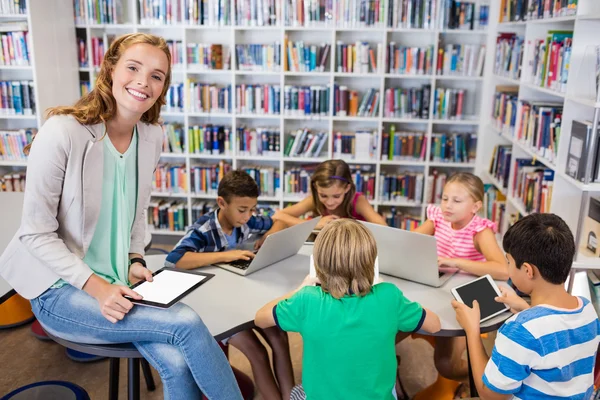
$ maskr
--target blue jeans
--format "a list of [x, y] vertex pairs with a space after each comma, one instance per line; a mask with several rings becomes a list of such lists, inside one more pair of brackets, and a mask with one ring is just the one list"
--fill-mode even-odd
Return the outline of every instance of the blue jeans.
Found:
[[165, 399], [199, 399], [202, 393], [210, 399], [241, 400], [242, 397], [230, 366], [223, 352], [198, 315], [190, 308], [180, 303], [166, 310], [136, 305], [122, 320], [114, 324], [105, 319], [102, 315], [97, 301], [85, 292], [65, 284], [62, 288], [50, 289], [31, 301], [33, 312], [46, 330], [51, 334], [69, 341], [90, 344], [123, 343], [133, 343], [139, 351], [158, 372], [163, 382]]

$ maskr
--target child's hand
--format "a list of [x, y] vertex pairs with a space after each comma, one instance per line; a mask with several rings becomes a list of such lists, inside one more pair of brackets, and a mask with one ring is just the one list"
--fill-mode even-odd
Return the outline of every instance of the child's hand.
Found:
[[313, 286], [320, 283], [319, 279], [316, 277], [312, 277], [309, 275], [307, 275], [299, 287], [298, 290], [306, 286]]
[[318, 223], [315, 228], [315, 230], [319, 230], [323, 228], [326, 224], [334, 220], [339, 219], [339, 217], [334, 215], [326, 215], [328, 216], [323, 216]]
[[457, 259], [449, 258], [438, 257], [438, 267], [442, 267], [457, 268], [457, 269], [461, 267], [459, 267]]
[[256, 256], [253, 252], [246, 250], [231, 250], [222, 253], [223, 259], [222, 257], [223, 262], [230, 262], [235, 261], [240, 259], [244, 260], [248, 260], [252, 259]]
[[513, 313], [517, 313], [529, 308], [531, 307], [525, 300], [520, 297], [515, 293], [503, 287], [500, 287], [500, 292], [501, 290], [502, 295], [495, 298], [495, 301], [502, 303], [510, 307], [510, 311]]
[[478, 302], [475, 299], [473, 302], [473, 308], [471, 308], [466, 305], [455, 300], [451, 303], [456, 313], [456, 319], [457, 321], [469, 336], [471, 334], [479, 335], [480, 331], [480, 310]]
[[259, 250], [262, 246], [267, 237], [266, 235], [263, 235], [261, 238], [254, 243], [254, 248], [255, 250]]

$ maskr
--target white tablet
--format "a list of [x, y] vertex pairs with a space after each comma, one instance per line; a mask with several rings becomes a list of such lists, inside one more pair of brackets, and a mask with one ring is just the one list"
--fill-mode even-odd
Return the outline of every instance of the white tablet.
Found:
[[456, 300], [472, 308], [473, 300], [478, 301], [480, 307], [481, 317], [480, 322], [485, 321], [510, 309], [504, 304], [495, 301], [495, 297], [501, 296], [500, 290], [490, 275], [485, 275], [470, 282], [454, 288], [451, 291]]
[[161, 308], [168, 308], [175, 304], [201, 285], [211, 279], [214, 275], [200, 272], [190, 271], [167, 267], [165, 267], [153, 273], [153, 282], [141, 281], [132, 286], [131, 289], [142, 296], [142, 300], [137, 300], [127, 297], [132, 303]]
[[[375, 262], [375, 267], [374, 265], [375, 270], [374, 277], [374, 281], [373, 285], [380, 282], [379, 273], [379, 268], [378, 257], [376, 257]], [[311, 253], [310, 260], [310, 264], [309, 275], [312, 277], [317, 277], [316, 272], [316, 270], [314, 264], [314, 259], [312, 254]]]

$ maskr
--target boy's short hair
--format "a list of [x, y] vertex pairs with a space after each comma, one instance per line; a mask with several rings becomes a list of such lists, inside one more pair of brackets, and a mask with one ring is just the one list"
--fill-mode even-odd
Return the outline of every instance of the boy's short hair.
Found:
[[512, 256], [515, 261], [516, 267], [520, 268], [526, 262], [536, 266], [540, 272], [543, 279], [553, 284], [561, 284], [565, 282], [570, 272], [575, 254], [575, 246], [573, 234], [563, 219], [554, 214], [543, 214], [535, 213], [521, 219], [508, 229], [503, 239], [503, 245], [504, 251]]
[[219, 184], [217, 193], [219, 197], [222, 197], [228, 204], [232, 197], [240, 197], [259, 198], [259, 189], [254, 179], [247, 173], [241, 170], [232, 170], [223, 177]]
[[366, 227], [352, 219], [345, 218], [329, 222], [321, 231], [315, 240], [313, 252], [316, 272], [323, 289], [330, 293], [333, 297], [338, 299], [349, 293], [359, 296], [363, 296], [371, 292], [374, 275], [374, 267], [377, 254], [377, 247], [374, 237]]

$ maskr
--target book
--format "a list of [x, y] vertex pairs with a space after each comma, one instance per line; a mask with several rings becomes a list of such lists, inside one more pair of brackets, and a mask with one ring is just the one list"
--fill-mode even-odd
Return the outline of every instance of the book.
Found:
[[199, 155], [219, 155], [230, 156], [233, 154], [234, 138], [233, 130], [230, 126], [207, 124], [203, 125], [192, 125], [188, 127], [188, 137], [189, 153]]
[[237, 131], [237, 154], [243, 156], [260, 156], [275, 157], [280, 154], [280, 133], [279, 128], [260, 127], [254, 128], [244, 127], [240, 127], [236, 129]]
[[166, 163], [159, 163], [154, 172], [152, 183], [152, 191], [155, 193], [163, 193], [167, 194], [176, 193], [188, 193], [188, 175], [186, 165], [174, 165]]
[[422, 47], [413, 47], [398, 45], [392, 40], [388, 45], [386, 56], [386, 60], [385, 71], [390, 74], [413, 75], [431, 75], [433, 72], [434, 46]]
[[412, 203], [419, 206], [423, 201], [424, 174], [406, 171], [400, 171], [396, 173], [380, 173], [379, 201], [383, 202], [404, 203]]
[[[231, 103], [232, 101], [231, 86], [219, 86], [212, 84], [197, 82], [187, 79], [187, 94], [188, 102], [187, 109], [189, 112], [208, 113], [231, 113]], [[183, 99], [179, 93], [174, 93], [173, 96], [177, 96], [177, 101], [182, 101]], [[167, 94], [168, 101], [170, 90]]]
[[[594, 178], [593, 174], [596, 169], [597, 159], [597, 151], [590, 151], [589, 148], [593, 132], [593, 123], [589, 121], [572, 120], [571, 132], [568, 150], [567, 161], [565, 167], [566, 174], [579, 181], [584, 181], [588, 159], [588, 154], [593, 155], [592, 166], [590, 172], [590, 179]], [[598, 143], [595, 143], [595, 148], [598, 149]]]
[[227, 173], [232, 169], [231, 164], [222, 160], [214, 164], [203, 163], [197, 164], [192, 164], [190, 167], [190, 188], [192, 193], [206, 195], [208, 194], [216, 196], [219, 182], [224, 176]]
[[179, 200], [174, 201], [168, 200], [151, 199], [151, 200], [148, 206], [147, 218], [148, 226], [153, 230], [159, 230], [178, 231], [183, 233], [187, 226], [189, 225], [187, 207], [187, 202]]
[[237, 114], [277, 115], [281, 113], [280, 107], [281, 89], [280, 85], [242, 84], [237, 84], [235, 93], [236, 99], [235, 109]]

